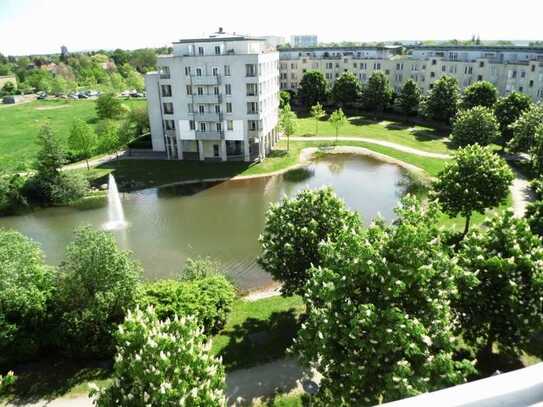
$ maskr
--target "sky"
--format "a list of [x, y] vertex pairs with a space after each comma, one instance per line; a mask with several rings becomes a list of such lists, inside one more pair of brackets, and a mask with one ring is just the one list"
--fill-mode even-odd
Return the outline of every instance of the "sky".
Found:
[[476, 33], [484, 40], [543, 40], [543, 0], [517, 0], [513, 2], [501, 0], [389, 0], [251, 0], [153, 0], [0, 0], [0, 53], [7, 55], [35, 54], [59, 52], [61, 45], [66, 45], [70, 51], [123, 48], [128, 49], [164, 46], [178, 39], [206, 35], [224, 26], [225, 31], [256, 35], [277, 35], [286, 37], [296, 34], [317, 34], [320, 41], [327, 42], [344, 40], [366, 42], [373, 41], [443, 39], [468, 39]]

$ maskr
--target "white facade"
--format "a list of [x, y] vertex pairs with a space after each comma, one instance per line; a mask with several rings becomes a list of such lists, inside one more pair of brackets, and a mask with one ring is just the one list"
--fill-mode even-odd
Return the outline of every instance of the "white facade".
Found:
[[153, 150], [166, 152], [168, 157], [177, 159], [222, 160], [239, 160], [250, 161], [264, 158], [278, 138], [277, 126], [279, 109], [279, 84], [278, 53], [269, 47], [264, 40], [225, 34], [220, 32], [207, 38], [182, 40], [173, 44], [173, 54], [159, 57], [157, 63], [160, 72], [146, 74], [146, 86], [148, 98]]

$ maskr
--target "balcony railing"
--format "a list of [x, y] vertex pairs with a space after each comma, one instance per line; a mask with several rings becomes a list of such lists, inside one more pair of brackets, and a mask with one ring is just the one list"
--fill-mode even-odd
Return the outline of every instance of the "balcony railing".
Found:
[[222, 113], [210, 112], [205, 112], [203, 113], [197, 112], [194, 113], [194, 118], [196, 121], [217, 122], [221, 121], [223, 120], [222, 115]]
[[204, 76], [191, 76], [191, 79], [192, 85], [218, 85], [220, 82], [220, 76], [206, 75]]
[[196, 140], [203, 140], [201, 141], [208, 140], [224, 140], [224, 131], [203, 131], [197, 130], [196, 133]]
[[193, 98], [194, 103], [209, 104], [217, 104], [221, 103], [221, 99], [220, 95], [209, 95], [211, 94], [203, 95], [199, 95], [195, 94], [194, 93]]
[[176, 135], [176, 134], [175, 130], [174, 130], [169, 129], [165, 130], [165, 133], [167, 137], [175, 137]]

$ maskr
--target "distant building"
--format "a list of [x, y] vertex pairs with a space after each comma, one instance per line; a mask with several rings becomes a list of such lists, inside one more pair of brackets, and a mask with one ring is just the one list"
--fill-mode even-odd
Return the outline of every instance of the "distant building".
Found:
[[291, 37], [291, 45], [294, 47], [316, 47], [318, 44], [318, 39], [317, 35], [295, 35]]
[[185, 39], [173, 43], [173, 54], [157, 57], [158, 72], [148, 73], [145, 78], [153, 150], [166, 153], [169, 158], [187, 160], [237, 160], [250, 161], [264, 158], [279, 137], [277, 129], [279, 100], [279, 52], [269, 47], [263, 39], [224, 33], [221, 28], [218, 32], [206, 38]]

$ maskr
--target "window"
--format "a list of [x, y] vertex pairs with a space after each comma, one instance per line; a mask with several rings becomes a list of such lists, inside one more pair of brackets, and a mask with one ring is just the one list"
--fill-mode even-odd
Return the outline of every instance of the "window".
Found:
[[225, 94], [227, 95], [231, 95], [231, 84], [226, 84], [225, 87]]
[[219, 87], [214, 87], [214, 95], [219, 95]]
[[246, 64], [246, 76], [248, 77], [252, 77], [256, 76], [257, 68], [255, 64]]
[[533, 87], [534, 86], [534, 82], [535, 81], [531, 80], [529, 82], [529, 87]]
[[218, 122], [216, 124], [216, 130], [219, 132], [223, 131], [222, 130], [222, 123]]
[[258, 122], [255, 120], [248, 120], [248, 127], [250, 131], [257, 131], [258, 129]]
[[483, 68], [485, 64], [484, 61], [480, 61], [479, 66], [481, 68]]
[[198, 47], [198, 54], [201, 56], [205, 55], [204, 54], [204, 48], [202, 47]]
[[331, 63], [326, 63], [326, 69], [333, 69], [333, 64]]
[[482, 75], [478, 75], [477, 79], [478, 81], [482, 81], [483, 80], [483, 76]]
[[229, 76], [231, 75], [230, 71], [230, 67], [229, 65], [225, 65], [224, 68], [224, 74], [225, 76]]
[[221, 112], [221, 108], [220, 105], [215, 105], [215, 113], [219, 113]]
[[246, 86], [246, 92], [247, 96], [256, 96], [257, 94], [257, 84], [255, 83], [247, 83]]
[[213, 76], [217, 76], [219, 75], [219, 71], [218, 67], [213, 67], [212, 70], [212, 74]]
[[215, 46], [215, 53], [216, 55], [220, 55], [221, 54], [221, 50], [220, 46]]
[[169, 79], [170, 77], [170, 71], [168, 66], [163, 66], [159, 67], [160, 78], [165, 79]]
[[189, 126], [190, 130], [195, 130], [195, 124], [194, 120], [189, 120]]
[[198, 107], [199, 113], [203, 114], [204, 112], [205, 114], [205, 109], [204, 105], [199, 105]]
[[201, 122], [199, 123], [200, 131], [205, 132], [206, 130], [206, 124], [205, 122]]
[[171, 97], [172, 94], [171, 85], [161, 85], [161, 92], [163, 97]]
[[354, 63], [353, 64], [353, 68], [357, 68], [358, 67], [356, 62]]
[[291, 63], [291, 69], [297, 69], [297, 64], [295, 63]]
[[444, 64], [442, 67], [442, 72], [446, 72], [446, 67]]
[[435, 73], [433, 72], [431, 72], [430, 75], [431, 78], [434, 78], [435, 77]]
[[196, 71], [196, 76], [202, 76], [202, 70], [201, 68], [197, 68]]
[[213, 145], [214, 157], [219, 157], [219, 146], [218, 144], [215, 144]]
[[173, 103], [169, 102], [165, 103], [163, 103], [163, 110], [165, 114], [173, 114]]
[[337, 68], [339, 68], [339, 63], [336, 63], [335, 66]]
[[254, 114], [258, 113], [258, 103], [256, 102], [247, 102], [247, 113], [250, 114]]
[[164, 125], [166, 130], [175, 130], [175, 121], [173, 120], [164, 120]]
[[526, 72], [525, 71], [521, 71], [521, 74], [520, 76], [523, 80], [526, 76]]
[[186, 85], [186, 94], [188, 95], [192, 95], [192, 87], [190, 85]]
[[232, 113], [232, 103], [228, 102], [226, 104], [226, 112], [228, 113]]
[[227, 130], [229, 131], [233, 131], [234, 127], [233, 120], [227, 120]]
[[191, 70], [190, 66], [186, 66], [185, 69], [185, 75], [189, 76], [191, 74]]
[[434, 59], [433, 59], [431, 64], [434, 65], [438, 64], [436, 63], [438, 62]]
[[203, 87], [198, 87], [197, 89], [197, 93], [198, 95], [202, 95], [204, 94], [204, 90]]
[[187, 110], [189, 113], [193, 113], [194, 111], [194, 107], [192, 103], [188, 103], [190, 104], [187, 104]]
[[535, 72], [535, 70], [536, 66], [534, 65], [531, 66], [531, 71], [534, 72]]

